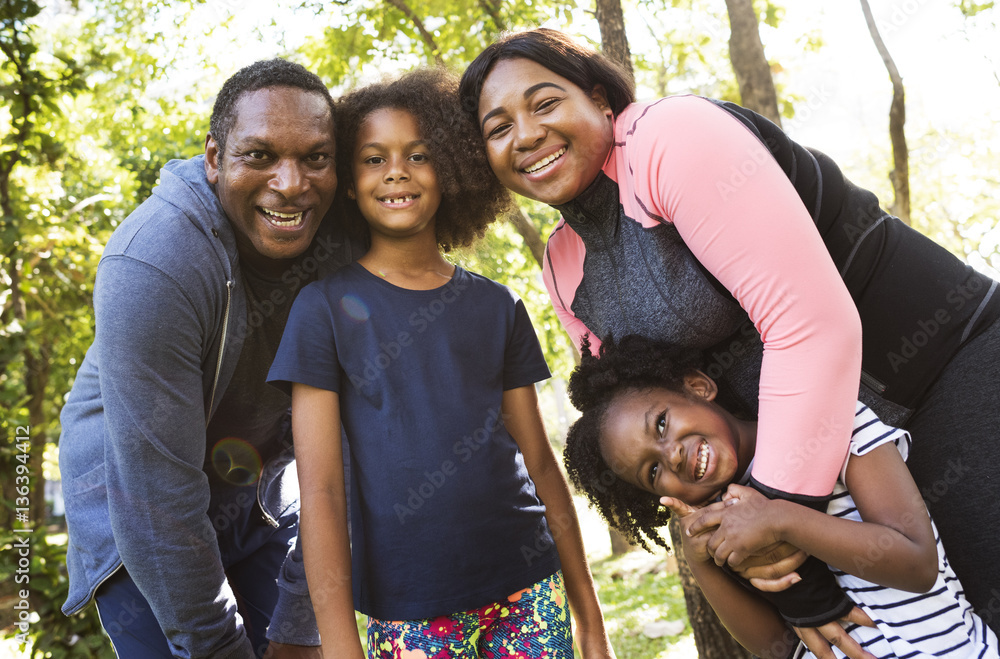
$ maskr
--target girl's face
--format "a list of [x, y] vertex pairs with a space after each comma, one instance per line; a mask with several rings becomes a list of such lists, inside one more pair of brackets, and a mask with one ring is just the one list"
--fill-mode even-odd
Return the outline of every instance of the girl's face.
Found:
[[564, 204], [575, 198], [597, 177], [607, 158], [613, 143], [613, 116], [601, 85], [588, 93], [573, 83], [532, 60], [518, 58], [499, 61], [486, 78], [479, 99], [479, 119], [491, 167], [501, 182], [515, 193], [552, 205]]
[[355, 199], [373, 234], [396, 238], [410, 237], [428, 231], [433, 234], [435, 215], [441, 202], [441, 194], [427, 144], [420, 133], [416, 118], [407, 111], [393, 108], [381, 108], [369, 114], [362, 123], [357, 136], [352, 165], [353, 182], [348, 189], [348, 196]]
[[640, 489], [657, 495], [674, 497], [690, 505], [699, 505], [713, 499], [745, 471], [753, 450], [751, 438], [742, 436], [734, 421], [712, 402], [717, 391], [715, 382], [700, 373], [685, 378], [685, 394], [661, 388], [627, 390], [613, 400], [607, 411], [600, 439], [601, 453], [607, 463], [620, 478]]

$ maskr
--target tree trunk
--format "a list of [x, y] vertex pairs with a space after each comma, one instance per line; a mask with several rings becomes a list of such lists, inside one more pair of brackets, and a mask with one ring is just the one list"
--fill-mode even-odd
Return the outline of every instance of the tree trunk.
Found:
[[894, 202], [891, 208], [892, 213], [907, 224], [910, 224], [910, 202], [908, 152], [904, 130], [905, 118], [905, 96], [902, 78], [886, 46], [881, 37], [867, 0], [860, 1], [870, 34], [889, 74], [893, 89], [893, 95], [889, 115], [889, 130], [893, 153], [893, 170], [889, 173], [894, 191]]
[[699, 659], [750, 659], [753, 655], [743, 648], [728, 632], [705, 597], [694, 578], [681, 549], [682, 541], [679, 519], [673, 515], [668, 526], [681, 580], [689, 618], [692, 626]]
[[604, 55], [624, 66], [629, 73], [634, 73], [630, 51], [627, 38], [621, 0], [595, 0], [595, 16], [600, 28], [602, 43], [602, 51]]
[[742, 105], [766, 117], [780, 127], [781, 122], [776, 93], [770, 67], [765, 57], [763, 45], [760, 38], [758, 20], [752, 5], [752, 0], [726, 0], [731, 29], [729, 48], [731, 62], [738, 82]]
[[515, 229], [525, 242], [535, 260], [540, 268], [543, 266], [544, 259], [545, 241], [542, 237], [540, 231], [520, 205], [518, 205], [511, 212], [508, 217], [508, 221], [512, 223]]

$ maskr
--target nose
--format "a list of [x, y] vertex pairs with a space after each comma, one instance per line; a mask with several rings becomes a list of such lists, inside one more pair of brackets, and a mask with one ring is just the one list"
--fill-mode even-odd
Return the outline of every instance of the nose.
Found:
[[517, 150], [528, 150], [535, 146], [544, 139], [546, 131], [544, 127], [539, 123], [530, 119], [520, 119], [514, 126], [514, 145]]
[[394, 157], [389, 160], [388, 165], [385, 170], [384, 182], [398, 182], [405, 181], [409, 179], [408, 171], [406, 165], [406, 160], [402, 158], [398, 158]]
[[280, 159], [269, 182], [270, 188], [281, 194], [287, 199], [291, 199], [305, 192], [309, 187], [309, 179], [304, 174], [301, 163], [292, 159]]
[[661, 450], [663, 462], [675, 473], [681, 473], [684, 464], [683, 447], [681, 443], [674, 438], [669, 437], [663, 442]]

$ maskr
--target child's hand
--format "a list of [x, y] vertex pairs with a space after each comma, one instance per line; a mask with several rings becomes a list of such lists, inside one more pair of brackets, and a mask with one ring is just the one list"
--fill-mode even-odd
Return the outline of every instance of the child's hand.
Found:
[[694, 535], [702, 534], [714, 527], [719, 527], [712, 534], [707, 544], [707, 549], [718, 565], [728, 564], [736, 569], [747, 558], [780, 541], [776, 531], [776, 521], [773, 517], [774, 509], [773, 502], [755, 490], [743, 486], [731, 484], [723, 498], [723, 502], [707, 507], [702, 515], [691, 524], [690, 532]]
[[854, 607], [850, 613], [839, 621], [834, 621], [815, 628], [806, 628], [792, 627], [795, 633], [818, 659], [835, 659], [834, 646], [850, 659], [878, 659], [862, 648], [855, 638], [849, 635], [841, 623], [854, 624], [875, 628], [877, 626], [861, 608]]
[[704, 508], [695, 508], [678, 499], [671, 497], [661, 497], [660, 503], [670, 509], [672, 514], [678, 517], [682, 534], [684, 554], [689, 562], [705, 562], [713, 560], [707, 549], [707, 544], [711, 536], [712, 528], [706, 527], [696, 533], [691, 532], [692, 525], [701, 518], [704, 513], [716, 507], [721, 508], [724, 504], [720, 502]]

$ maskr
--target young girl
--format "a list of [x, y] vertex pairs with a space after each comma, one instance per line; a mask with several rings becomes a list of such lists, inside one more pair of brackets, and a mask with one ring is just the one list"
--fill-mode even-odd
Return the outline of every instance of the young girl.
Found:
[[[870, 409], [858, 402], [850, 449], [827, 514], [784, 500], [771, 500], [741, 484], [748, 479], [756, 442], [756, 424], [733, 416], [717, 403], [718, 385], [699, 370], [699, 354], [631, 335], [617, 341], [605, 339], [597, 359], [586, 344], [583, 357], [569, 384], [570, 399], [583, 413], [568, 434], [564, 458], [571, 478], [610, 523], [648, 549], [648, 540], [666, 547], [658, 531], [672, 512], [682, 516], [683, 548], [693, 573], [725, 625], [744, 646], [761, 657], [788, 657], [787, 627], [774, 609], [719, 568], [731, 558], [740, 559], [739, 548], [750, 534], [766, 545], [785, 541], [828, 563], [841, 586], [874, 623], [874, 627], [851, 625], [846, 629], [857, 642], [852, 657], [997, 657], [997, 637], [973, 611], [949, 565], [919, 493], [904, 464], [911, 443], [907, 432], [882, 424]], [[793, 657], [813, 656], [800, 644]], [[707, 542], [716, 527], [723, 531]]]
[[[325, 656], [356, 659], [362, 656], [353, 610], [368, 615], [368, 656], [383, 658], [476, 657], [571, 658], [573, 651], [567, 596], [577, 620], [577, 641], [585, 657], [612, 657], [569, 491], [545, 435], [533, 384], [550, 376], [525, 308], [506, 287], [450, 264], [440, 251], [471, 243], [509, 202], [476, 145], [477, 134], [459, 117], [456, 80], [437, 70], [413, 72], [393, 82], [372, 85], [344, 96], [338, 103], [338, 159], [346, 212], [363, 219], [371, 249], [357, 262], [303, 289], [295, 303], [268, 380], [291, 389], [293, 424], [302, 506], [301, 533], [306, 571]], [[346, 497], [341, 423], [349, 445], [351, 495]]]

